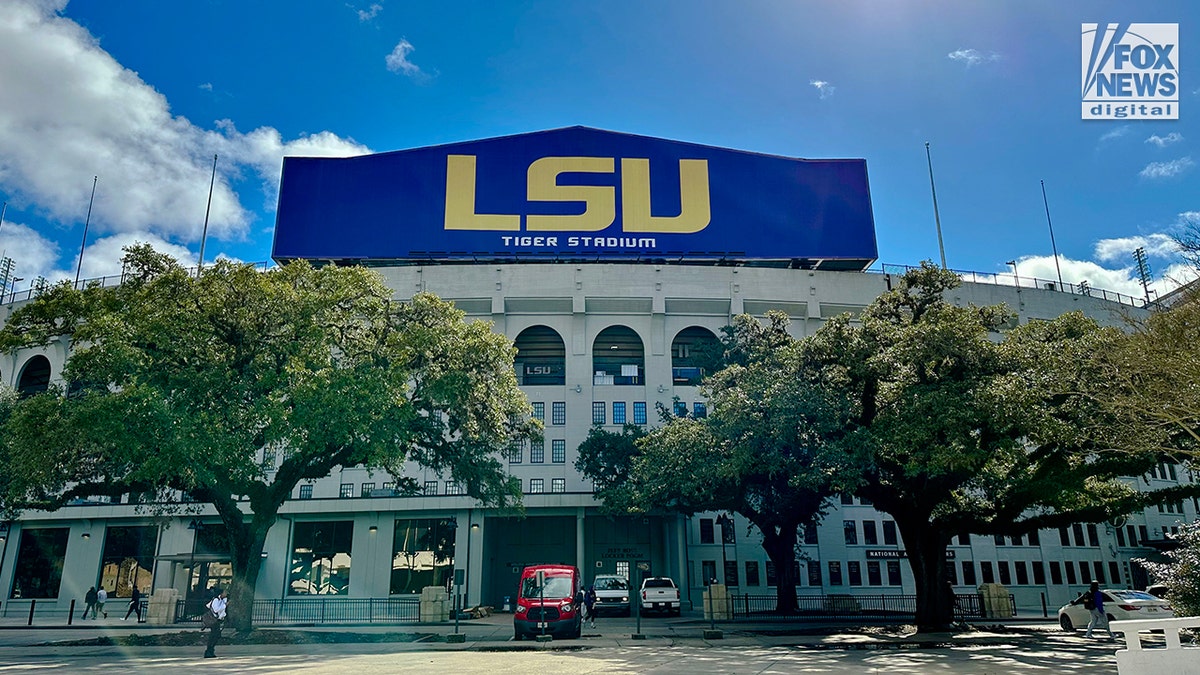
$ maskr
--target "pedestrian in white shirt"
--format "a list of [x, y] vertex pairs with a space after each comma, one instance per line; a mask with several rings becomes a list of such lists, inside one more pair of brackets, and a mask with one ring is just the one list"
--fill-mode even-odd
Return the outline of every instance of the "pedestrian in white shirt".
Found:
[[204, 654], [204, 658], [211, 658], [215, 657], [215, 647], [219, 640], [221, 635], [221, 629], [226, 616], [227, 608], [228, 604], [227, 593], [226, 589], [221, 589], [218, 594], [206, 604], [206, 609], [215, 619], [215, 621], [211, 621], [211, 625], [207, 643], [207, 648]]

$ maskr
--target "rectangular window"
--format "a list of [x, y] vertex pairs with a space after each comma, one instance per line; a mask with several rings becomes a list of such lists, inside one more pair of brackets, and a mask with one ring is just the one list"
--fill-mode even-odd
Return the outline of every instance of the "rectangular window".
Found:
[[530, 463], [544, 463], [545, 459], [544, 454], [544, 440], [540, 439], [531, 440], [531, 446]]
[[736, 561], [725, 561], [724, 566], [725, 585], [729, 587], [735, 587], [739, 586], [738, 579], [738, 566]]
[[339, 497], [342, 498], [350, 498], [354, 496], [354, 485], [351, 483], [344, 484], [340, 484]]
[[1010, 570], [1010, 566], [1008, 561], [999, 561], [998, 563], [999, 579], [1001, 584], [1007, 586], [1012, 585], [1012, 578]]
[[1116, 536], [1118, 547], [1126, 547], [1125, 538], [1125, 531], [1121, 528], [1114, 528], [1114, 532]]
[[1138, 541], [1135, 526], [1133, 525], [1127, 525], [1126, 530], [1128, 537], [1128, 545], [1131, 547], [1137, 547]]
[[529, 493], [534, 494], [539, 494], [544, 492], [544, 479], [540, 478], [530, 479], [529, 488]]
[[1023, 536], [1012, 536], [1011, 539], [1011, 545], [1015, 546], [1019, 546], [1023, 545]]
[[1077, 583], [1076, 567], [1069, 561], [1065, 561], [1063, 566], [1065, 571], [1068, 584], [1073, 585]]
[[612, 420], [614, 425], [624, 425], [626, 422], [626, 402], [612, 402]]
[[1120, 567], [1117, 562], [1113, 561], [1108, 562], [1109, 568], [1109, 576], [1111, 585], [1116, 586], [1121, 584], [1121, 572]]
[[688, 410], [686, 402], [678, 401], [674, 401], [673, 408], [673, 412], [676, 417], [686, 417]]
[[1003, 535], [997, 534], [993, 536], [995, 545], [998, 546], [1003, 546], [1005, 543], [1005, 539]]
[[1100, 542], [1098, 536], [1098, 530], [1096, 524], [1090, 523], [1086, 525], [1087, 530], [1089, 546], [1096, 547], [1100, 547]]
[[861, 563], [858, 561], [849, 561], [847, 564], [847, 571], [848, 581], [850, 586], [861, 586], [862, 582]]
[[843, 505], [853, 505], [853, 497], [852, 495], [844, 493], [840, 495], [840, 503]]
[[1059, 528], [1060, 544], [1065, 547], [1070, 546], [1071, 544], [1068, 528], [1064, 526]]
[[815, 560], [811, 560], [807, 562], [808, 582], [809, 586], [818, 587], [823, 585], [820, 562]]
[[716, 583], [716, 561], [705, 560], [701, 562], [702, 568], [702, 572], [703, 582], [705, 586]]
[[953, 560], [947, 560], [945, 563], [945, 570], [946, 576], [949, 582], [954, 585], [958, 584], [957, 568]]
[[1094, 579], [1103, 585], [1106, 583], [1105, 578], [1105, 571], [1103, 563], [1097, 560], [1093, 562]]
[[375, 483], [369, 483], [363, 482], [360, 487], [360, 496], [365, 498], [368, 497], [372, 497], [371, 493], [375, 490]]
[[512, 441], [508, 447], [507, 458], [510, 463], [515, 464], [523, 463], [523, 441]]
[[975, 586], [977, 582], [973, 561], [966, 560], [961, 563], [963, 582], [964, 585]]
[[759, 567], [757, 561], [747, 561], [745, 564], [745, 570], [746, 586], [760, 586]]
[[1038, 531], [1036, 530], [1029, 533], [1029, 546], [1040, 546], [1040, 539]]
[[439, 482], [436, 480], [429, 481], [424, 481], [424, 496], [437, 496], [438, 492]]
[[1146, 525], [1138, 526], [1139, 541], [1143, 543], [1149, 540], [1148, 529]]
[[544, 422], [545, 418], [545, 406], [544, 402], [532, 402], [532, 418]]
[[867, 572], [868, 584], [871, 586], [882, 586], [882, 581], [881, 566], [879, 561], [867, 561]]
[[707, 417], [707, 407], [705, 402], [693, 402], [693, 416], [698, 419], [702, 419]]
[[353, 532], [353, 521], [321, 521], [317, 522], [296, 522], [293, 528], [292, 556], [288, 587], [288, 595], [346, 595], [349, 591]]
[[552, 403], [552, 425], [557, 426], [566, 425], [566, 403], [562, 401]]
[[593, 401], [592, 420], [593, 425], [601, 425], [606, 424], [606, 418], [607, 404], [602, 401]]
[[765, 563], [767, 582], [767, 586], [777, 586], [777, 574], [775, 565], [773, 561], [767, 560]]
[[552, 478], [551, 493], [565, 493], [565, 478]]
[[277, 457], [275, 447], [265, 447], [263, 450], [263, 458], [261, 463], [261, 467], [264, 472], [267, 472], [275, 470]]
[[300, 486], [299, 491], [299, 499], [312, 499], [313, 485], [311, 484], [305, 484]]
[[858, 543], [857, 528], [856, 521], [851, 520], [847, 520], [843, 522], [844, 533], [844, 537], [846, 545], [857, 545]]
[[1086, 584], [1091, 583], [1091, 572], [1088, 563], [1085, 561], [1078, 561], [1081, 583]]
[[457, 482], [448, 480], [445, 483], [445, 494], [449, 496], [455, 496], [461, 494], [460, 489]]
[[1063, 579], [1059, 561], [1050, 561], [1049, 566], [1051, 581], [1051, 585], [1060, 586], [1063, 584]]
[[1079, 523], [1072, 524], [1072, 531], [1074, 535], [1074, 545], [1079, 547], [1086, 546], [1084, 535], [1083, 526]]
[[886, 566], [889, 586], [901, 586], [902, 584], [901, 568], [900, 561], [894, 560], [886, 561]]
[[647, 413], [646, 402], [633, 402], [633, 423], [639, 425], [643, 425], [647, 424]]
[[994, 583], [995, 579], [992, 562], [988, 561], [982, 561], [980, 564], [980, 574], [983, 583]]
[[867, 545], [877, 545], [878, 543], [877, 539], [876, 524], [874, 520], [866, 520], [862, 522], [863, 536], [863, 542]]
[[1029, 581], [1028, 572], [1026, 564], [1024, 561], [1016, 561], [1014, 563], [1017, 585], [1028, 585]]
[[841, 564], [840, 561], [828, 561], [829, 583], [830, 586], [841, 586], [843, 585]]
[[895, 546], [898, 543], [896, 526], [894, 521], [883, 521], [883, 537], [885, 545]]
[[801, 527], [803, 527], [804, 544], [809, 545], [818, 545], [818, 532], [819, 528], [814, 524], [810, 523]]
[[[41, 528], [37, 529], [22, 529], [10, 598], [18, 599], [44, 599], [57, 598], [60, 590], [62, 571], [70, 530], [66, 528]], [[151, 549], [151, 564], [153, 560], [153, 549]]]
[[565, 463], [566, 449], [565, 440], [560, 439], [552, 441], [552, 462], [558, 464]]
[[713, 519], [707, 518], [701, 518], [699, 522], [700, 544], [711, 544], [715, 543], [714, 527], [714, 523]]
[[1033, 576], [1033, 581], [1035, 585], [1046, 585], [1046, 579], [1044, 563], [1041, 561], [1034, 561], [1030, 563]]
[[131, 597], [134, 585], [143, 593], [149, 593], [152, 580], [152, 573], [158, 535], [158, 528], [154, 526], [135, 526], [131, 527], [107, 527], [101, 563], [101, 585], [114, 597]]
[[392, 595], [413, 595], [421, 593], [425, 587], [436, 586], [446, 587], [452, 580], [455, 558], [455, 518], [441, 519], [398, 519], [394, 521], [393, 556], [391, 567], [390, 591]]

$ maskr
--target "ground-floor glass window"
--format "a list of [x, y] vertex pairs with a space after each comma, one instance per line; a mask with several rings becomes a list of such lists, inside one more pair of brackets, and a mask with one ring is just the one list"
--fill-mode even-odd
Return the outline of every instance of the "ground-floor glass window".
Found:
[[424, 587], [435, 586], [447, 587], [452, 583], [454, 566], [456, 521], [452, 518], [444, 519], [395, 519], [392, 567], [390, 585], [390, 594], [418, 594]]
[[153, 573], [153, 566], [159, 528], [155, 526], [111, 526], [106, 529], [101, 565], [101, 585], [111, 597], [127, 598], [132, 596], [132, 589], [136, 586], [144, 595], [150, 591]]
[[288, 593], [292, 595], [308, 595], [347, 594], [349, 590], [353, 528], [353, 521], [321, 521], [317, 522], [299, 522], [295, 524], [293, 535], [293, 550], [289, 576]]
[[44, 529], [22, 529], [11, 594], [10, 598], [23, 599], [57, 598], [59, 591], [69, 532], [69, 528], [48, 528]]

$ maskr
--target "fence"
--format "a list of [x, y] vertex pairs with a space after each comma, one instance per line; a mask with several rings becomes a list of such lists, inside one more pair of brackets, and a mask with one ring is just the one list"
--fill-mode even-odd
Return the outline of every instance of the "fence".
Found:
[[[253, 602], [253, 625], [305, 624], [370, 623], [415, 623], [420, 622], [419, 597], [407, 598], [314, 598], [260, 599]], [[199, 622], [204, 606], [203, 602], [178, 600], [176, 606], [175, 619], [176, 623]]]
[[[729, 596], [732, 620], [793, 619], [801, 620], [862, 619], [895, 620], [914, 619], [916, 614], [916, 595], [889, 594], [869, 595], [835, 594], [831, 595], [801, 595], [797, 597], [797, 609], [793, 612], [781, 612], [777, 610], [777, 597], [773, 595], [734, 595]], [[955, 619], [960, 621], [976, 618], [986, 618], [981, 596], [974, 594], [960, 594], [955, 596]], [[1016, 616], [1015, 596], [1009, 595], [1009, 611], [1000, 613], [1005, 617]]]

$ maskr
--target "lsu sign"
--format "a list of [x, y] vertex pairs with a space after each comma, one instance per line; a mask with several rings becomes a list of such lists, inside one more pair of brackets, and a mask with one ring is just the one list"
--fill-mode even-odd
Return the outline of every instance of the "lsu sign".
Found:
[[754, 154], [577, 127], [474, 142], [343, 159], [285, 157], [273, 253], [274, 259], [373, 260], [532, 259], [536, 260], [655, 259], [804, 260], [815, 266], [862, 269], [875, 260], [876, 247], [865, 165], [862, 160], [802, 160]]

